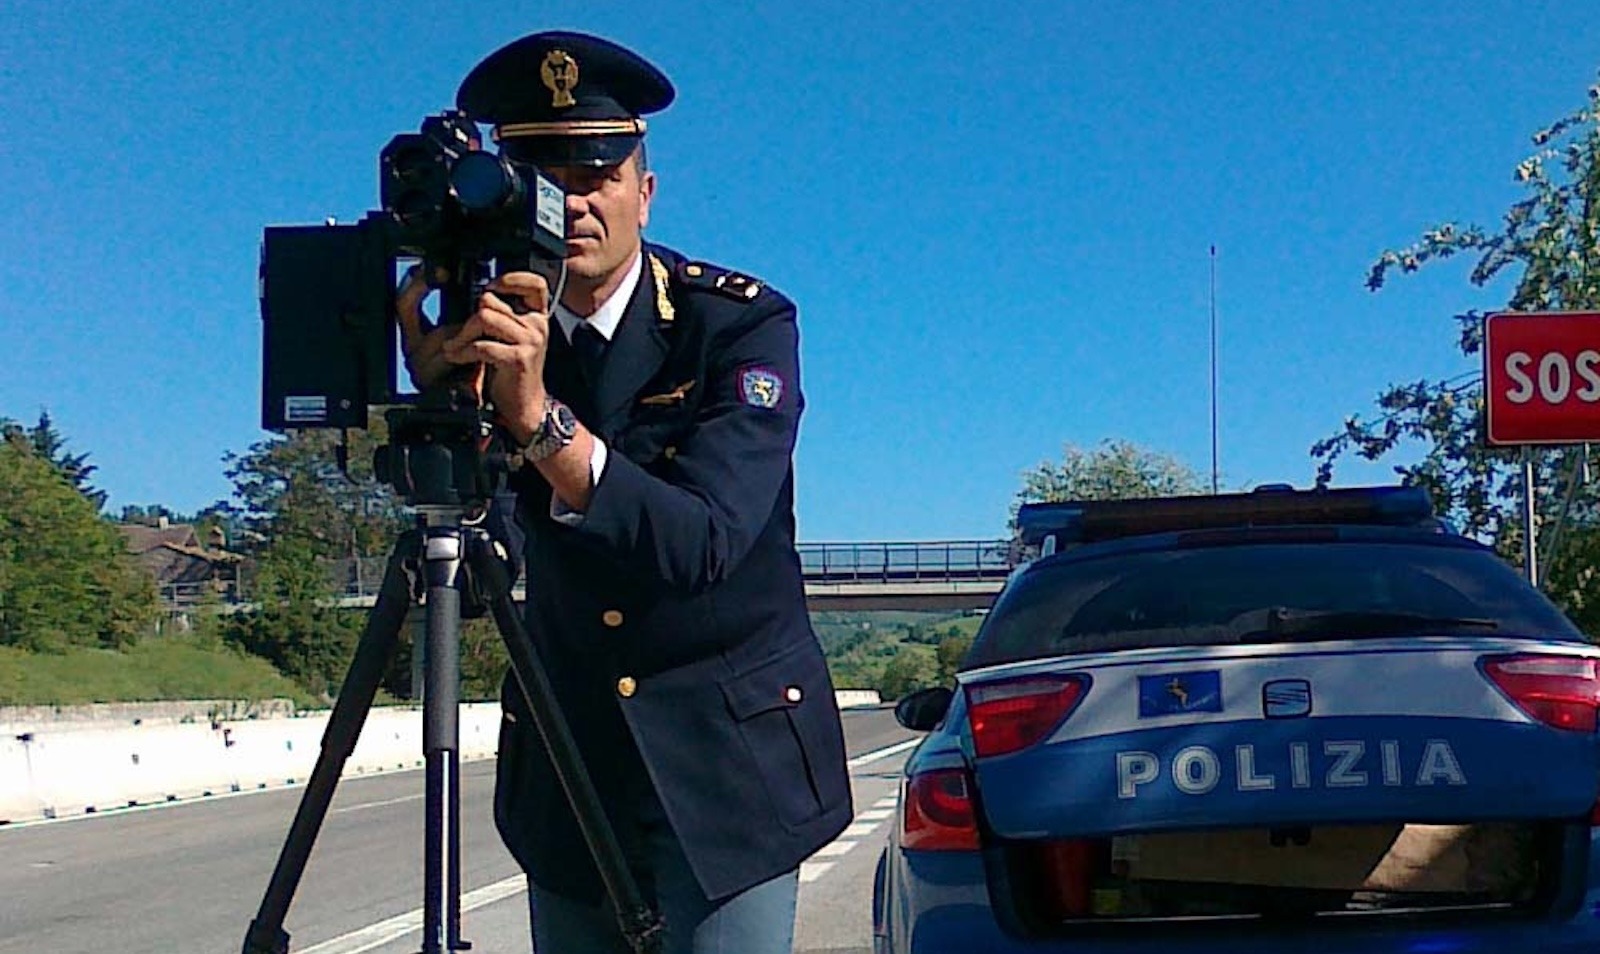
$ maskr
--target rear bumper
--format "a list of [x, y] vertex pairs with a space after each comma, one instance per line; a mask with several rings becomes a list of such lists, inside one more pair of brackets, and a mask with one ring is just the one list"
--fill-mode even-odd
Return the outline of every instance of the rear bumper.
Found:
[[1512, 952], [1540, 952], [1544, 954], [1575, 954], [1600, 950], [1600, 920], [1588, 915], [1586, 923], [1507, 924], [1463, 930], [1440, 928], [1400, 931], [1344, 931], [1314, 934], [1303, 931], [1232, 933], [1207, 932], [1204, 936], [1186, 936], [1177, 933], [1121, 938], [1098, 937], [1046, 942], [1024, 942], [1001, 933], [987, 909], [951, 908], [930, 910], [917, 923], [905, 947], [895, 948], [896, 954], [940, 954], [977, 951], [1011, 954], [1169, 954], [1177, 949], [1189, 954], [1298, 954], [1313, 950], [1321, 954], [1504, 954]]
[[1312, 933], [1303, 926], [1278, 931], [1225, 929], [1214, 926], [1112, 935], [1104, 933], [1041, 941], [1024, 941], [1002, 931], [989, 904], [981, 858], [976, 854], [905, 853], [891, 847], [888, 864], [898, 869], [887, 873], [887, 896], [881, 899], [888, 935], [877, 939], [878, 950], [890, 954], [953, 954], [980, 951], [1002, 954], [1159, 954], [1180, 950], [1188, 954], [1297, 954], [1311, 949], [1321, 954], [1498, 954], [1514, 952], [1554, 952], [1560, 954], [1600, 951], [1600, 850], [1590, 855], [1589, 889], [1577, 914], [1567, 920], [1487, 921], [1467, 926], [1393, 924], [1341, 927]]

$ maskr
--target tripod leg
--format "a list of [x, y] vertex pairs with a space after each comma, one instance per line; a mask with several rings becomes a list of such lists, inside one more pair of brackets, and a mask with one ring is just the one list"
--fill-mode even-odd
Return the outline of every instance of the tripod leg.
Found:
[[659, 950], [663, 921], [644, 901], [603, 808], [561, 709], [557, 705], [549, 679], [518, 613], [510, 592], [510, 577], [492, 552], [488, 537], [480, 531], [467, 532], [467, 559], [472, 572], [480, 581], [506, 645], [519, 687], [595, 863], [624, 935], [631, 947], [640, 954]]
[[417, 555], [418, 538], [414, 532], [402, 536], [390, 556], [379, 593], [334, 706], [321, 742], [320, 752], [255, 919], [250, 923], [242, 954], [287, 954], [290, 938], [282, 926], [346, 762], [358, 740], [412, 599], [405, 564]]
[[461, 840], [460, 827], [461, 823], [460, 798], [461, 785], [460, 778], [460, 757], [458, 751], [452, 753], [451, 777], [452, 785], [448, 795], [448, 803], [454, 807], [451, 813], [451, 829], [449, 837], [452, 850], [449, 862], [449, 883], [447, 889], [447, 898], [449, 903], [448, 946], [451, 951], [463, 951], [472, 949], [472, 943], [462, 939], [460, 930], [461, 866]]
[[424, 872], [425, 876], [422, 954], [446, 954], [459, 935], [459, 805], [458, 801], [460, 580], [462, 556], [462, 531], [456, 526], [428, 526], [424, 548], [424, 571], [427, 588], [426, 656], [424, 662], [424, 731], [426, 820]]

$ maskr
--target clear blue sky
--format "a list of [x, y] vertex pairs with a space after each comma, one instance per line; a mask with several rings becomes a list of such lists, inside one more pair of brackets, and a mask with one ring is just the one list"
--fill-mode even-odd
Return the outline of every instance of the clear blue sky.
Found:
[[[1217, 245], [1222, 479], [1226, 487], [1312, 479], [1308, 448], [1392, 382], [1471, 370], [1454, 348], [1453, 312], [1505, 300], [1467, 285], [1465, 263], [1406, 278], [1374, 296], [1362, 284], [1373, 257], [1445, 218], [1493, 224], [1518, 193], [1510, 174], [1536, 128], [1580, 105], [1600, 63], [1600, 23], [1576, 3], [923, 2], [396, 3], [10, 0], [0, 46], [0, 205], [9, 226], [0, 233], [0, 414], [30, 422], [47, 406], [76, 451], [88, 451], [113, 511], [130, 502], [193, 510], [230, 493], [220, 458], [259, 440], [260, 347], [255, 270], [263, 225], [357, 218], [377, 203], [375, 155], [388, 138], [451, 103], [459, 80], [481, 56], [520, 35], [549, 27], [591, 30], [642, 51], [676, 81], [679, 101], [651, 121], [652, 162], [662, 178], [650, 238], [770, 280], [801, 304], [806, 413], [797, 457], [802, 539], [917, 539], [1001, 535], [1022, 471], [1076, 444], [1124, 437], [1208, 471], [1208, 246]], [[1386, 479], [1386, 466], [1345, 466], [1340, 483]]]

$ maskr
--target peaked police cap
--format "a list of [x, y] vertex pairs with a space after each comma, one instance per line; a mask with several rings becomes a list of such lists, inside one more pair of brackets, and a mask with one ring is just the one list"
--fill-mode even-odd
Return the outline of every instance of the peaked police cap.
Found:
[[659, 69], [628, 49], [599, 37], [569, 31], [549, 31], [523, 37], [490, 54], [469, 73], [457, 92], [457, 104], [473, 121], [494, 126], [493, 134], [507, 158], [542, 166], [569, 165], [604, 166], [619, 163], [630, 155], [645, 135], [645, 115], [664, 109], [676, 95], [671, 82]]

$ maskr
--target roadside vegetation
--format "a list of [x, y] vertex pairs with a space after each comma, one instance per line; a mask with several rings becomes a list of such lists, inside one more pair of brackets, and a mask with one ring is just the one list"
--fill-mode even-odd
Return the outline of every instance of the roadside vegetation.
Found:
[[281, 674], [265, 660], [219, 646], [201, 644], [184, 637], [146, 639], [124, 650], [76, 647], [57, 652], [30, 652], [11, 647], [0, 647], [0, 706], [23, 705], [64, 706], [106, 702], [145, 701], [289, 699], [299, 707], [315, 706], [317, 700], [301, 686]]

